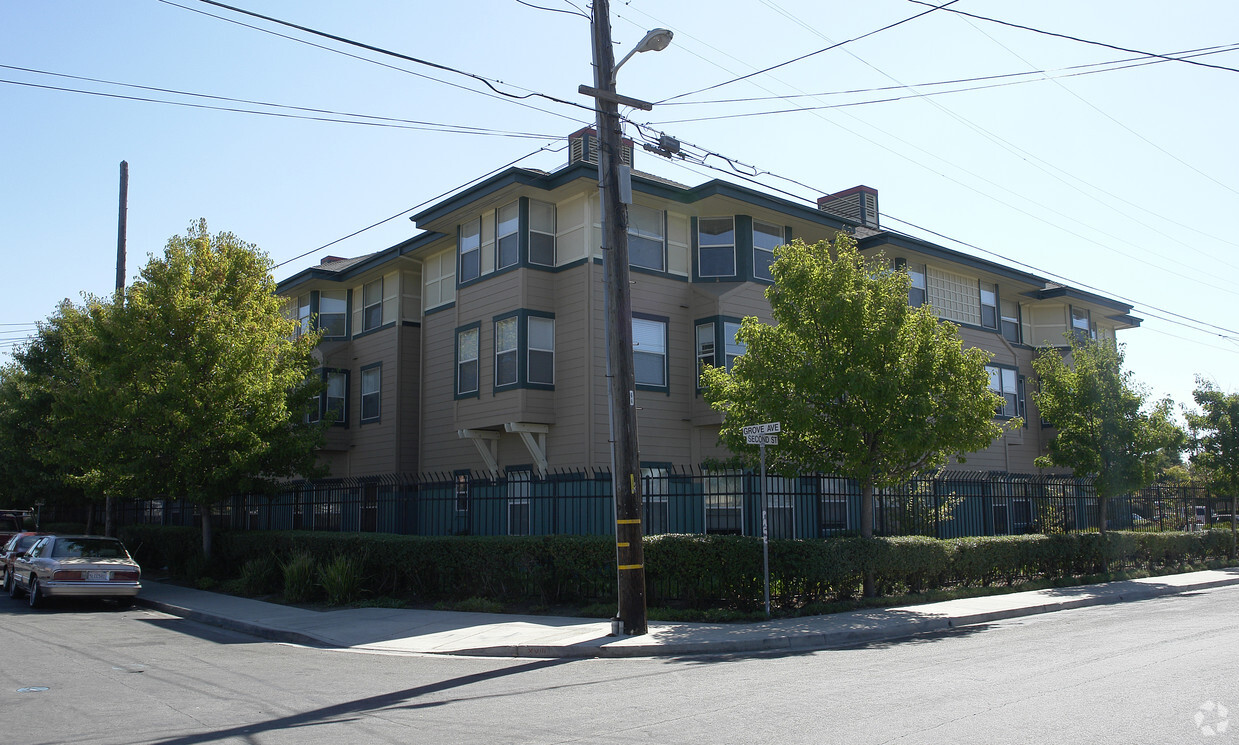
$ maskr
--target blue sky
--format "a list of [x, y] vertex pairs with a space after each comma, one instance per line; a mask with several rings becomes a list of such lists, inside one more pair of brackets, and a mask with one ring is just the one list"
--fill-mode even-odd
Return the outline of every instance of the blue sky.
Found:
[[[656, 25], [674, 29], [676, 41], [663, 52], [635, 56], [619, 73], [619, 92], [661, 104], [630, 119], [682, 139], [701, 164], [638, 153], [637, 167], [685, 183], [748, 177], [806, 200], [863, 183], [879, 190], [884, 226], [1126, 300], [1145, 325], [1122, 335], [1129, 369], [1155, 394], [1188, 403], [1197, 374], [1230, 391], [1239, 390], [1239, 320], [1234, 313], [1239, 241], [1229, 230], [1239, 203], [1239, 165], [1233, 125], [1239, 112], [1239, 19], [1239, 6], [1220, 0], [1003, 3], [960, 0], [949, 8], [1072, 37], [1065, 39], [940, 10], [878, 32], [928, 9], [909, 0], [712, 2], [634, 0], [611, 7], [618, 57]], [[129, 162], [128, 274], [199, 217], [264, 249], [284, 278], [328, 255], [354, 256], [385, 248], [415, 233], [407, 212], [508, 162], [551, 170], [565, 161], [563, 137], [593, 119], [588, 110], [543, 99], [496, 96], [476, 79], [357, 49], [192, 0], [0, 0], [0, 133], [8, 173], [0, 183], [0, 250], [10, 277], [0, 298], [0, 358], [62, 299], [109, 292], [114, 284], [119, 162]], [[589, 25], [566, 0], [529, 0], [544, 10], [509, 0], [457, 3], [236, 0], [238, 7], [478, 75], [510, 94], [540, 93], [589, 106], [575, 88], [591, 81]], [[750, 78], [683, 96], [875, 31], [872, 35]], [[1139, 54], [1174, 55], [1206, 49], [1193, 65]], [[323, 250], [324, 245], [403, 212], [401, 216]], [[936, 82], [1008, 76], [943, 86]], [[263, 110], [265, 115], [200, 107]], [[197, 108], [134, 99], [188, 102]]]

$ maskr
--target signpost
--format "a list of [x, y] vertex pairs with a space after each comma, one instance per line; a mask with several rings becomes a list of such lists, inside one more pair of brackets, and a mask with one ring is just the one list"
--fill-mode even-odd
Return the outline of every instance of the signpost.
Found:
[[765, 458], [765, 449], [767, 445], [778, 445], [778, 435], [781, 431], [781, 423], [776, 422], [746, 426], [741, 429], [747, 444], [755, 444], [760, 446], [761, 510], [762, 519], [763, 563], [765, 609], [767, 618], [771, 618], [769, 580], [768, 527], [767, 517], [768, 507], [768, 500]]

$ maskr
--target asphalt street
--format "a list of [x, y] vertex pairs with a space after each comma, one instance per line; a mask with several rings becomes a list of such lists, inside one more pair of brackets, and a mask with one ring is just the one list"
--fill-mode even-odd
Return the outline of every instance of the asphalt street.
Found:
[[753, 655], [617, 659], [500, 659], [328, 650], [275, 643], [141, 608], [128, 610], [89, 604], [61, 604], [47, 611], [32, 611], [19, 602], [0, 601], [0, 634], [6, 650], [0, 698], [5, 742], [188, 745], [192, 743], [522, 743], [1034, 743], [1215, 743], [1239, 741], [1239, 726], [1230, 728], [1231, 709], [1239, 719], [1239, 654], [1233, 642], [1239, 610], [1239, 587], [1226, 587], [1148, 600], [1092, 607], [996, 622], [904, 641], [875, 643], [839, 650]]

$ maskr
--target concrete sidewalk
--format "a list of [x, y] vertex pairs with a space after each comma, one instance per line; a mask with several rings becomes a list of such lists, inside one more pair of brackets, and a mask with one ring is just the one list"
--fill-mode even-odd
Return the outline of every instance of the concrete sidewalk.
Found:
[[382, 652], [542, 658], [675, 656], [789, 650], [817, 650], [905, 638], [999, 620], [1088, 606], [1138, 600], [1239, 583], [1239, 569], [1231, 568], [1093, 585], [1015, 593], [936, 603], [744, 624], [650, 623], [648, 635], [632, 637], [609, 637], [610, 624], [607, 620], [423, 610], [366, 608], [325, 611], [308, 610], [144, 580], [138, 604], [174, 615], [282, 642]]

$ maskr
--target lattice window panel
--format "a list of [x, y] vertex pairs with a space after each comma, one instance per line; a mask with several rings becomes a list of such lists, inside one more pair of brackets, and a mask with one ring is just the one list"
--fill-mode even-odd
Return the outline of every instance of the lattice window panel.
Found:
[[927, 272], [927, 287], [930, 304], [939, 316], [956, 322], [977, 325], [981, 323], [979, 286], [976, 279], [928, 267]]

